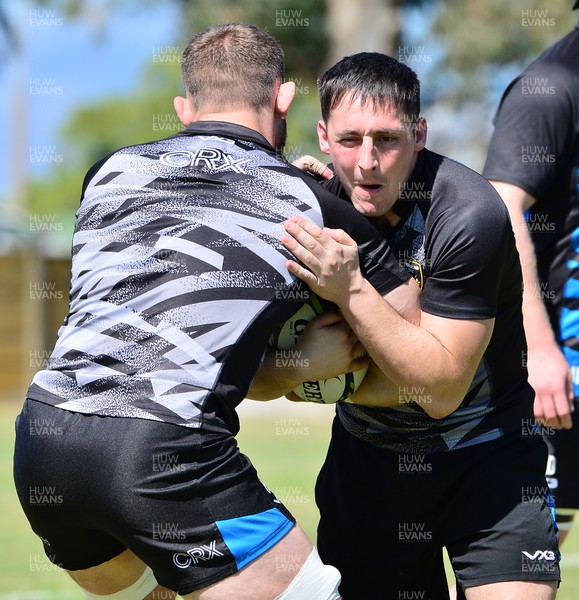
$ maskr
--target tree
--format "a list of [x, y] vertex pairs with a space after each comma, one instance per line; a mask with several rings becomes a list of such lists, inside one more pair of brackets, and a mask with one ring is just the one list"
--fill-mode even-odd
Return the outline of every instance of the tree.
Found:
[[385, 53], [394, 56], [398, 56], [403, 34], [404, 10], [426, 4], [425, 0], [358, 0], [355, 4], [349, 0], [326, 0], [327, 12], [327, 25], [330, 42], [329, 52], [325, 62], [326, 67], [333, 64], [345, 56], [364, 51], [372, 51]]
[[[78, 205], [80, 187], [84, 173], [90, 165], [119, 147], [163, 137], [183, 129], [172, 109], [172, 97], [182, 93], [178, 60], [171, 60], [167, 64], [145, 64], [140, 83], [130, 96], [98, 98], [72, 112], [60, 129], [59, 139], [47, 141], [47, 145], [53, 145], [63, 152], [57, 156], [45, 156], [40, 159], [60, 159], [49, 174], [37, 179], [26, 178], [24, 169], [28, 161], [28, 150], [25, 146], [26, 136], [21, 135], [12, 139], [13, 155], [21, 157], [11, 170], [11, 174], [23, 172], [9, 192], [10, 208], [26, 216], [23, 221], [28, 221], [28, 214], [55, 220], [62, 225], [62, 247], [67, 253], [74, 214]], [[293, 107], [287, 149], [294, 156], [316, 152], [315, 129], [317, 110], [314, 75], [325, 55], [327, 42], [323, 27], [325, 6], [323, 0], [254, 0], [242, 3], [225, 0], [164, 0], [178, 6], [180, 14], [175, 32], [176, 43], [183, 45], [193, 34], [211, 23], [241, 21], [250, 22], [267, 30], [280, 40], [286, 52], [287, 62], [286, 78], [295, 81], [298, 91]], [[108, 25], [119, 11], [142, 11], [159, 3], [152, 0], [104, 0], [98, 7], [99, 15], [106, 15], [104, 19], [96, 19], [95, 43], [106, 42]], [[94, 23], [94, 4], [88, 0], [32, 0], [32, 6], [70, 20], [88, 18]], [[12, 48], [17, 48], [12, 26], [0, 1], [0, 33]], [[20, 135], [27, 120], [25, 114], [19, 114]], [[21, 112], [25, 110], [26, 102], [15, 102]], [[20, 142], [25, 152], [13, 152]]]
[[[543, 0], [512, 0], [508, 2], [501, 0], [466, 0], [462, 2], [441, 1], [431, 29], [433, 44], [442, 47], [441, 59], [433, 76], [433, 84], [438, 80], [442, 89], [456, 101], [472, 100], [487, 95], [500, 71], [506, 68], [511, 71], [518, 70], [537, 56], [549, 45], [571, 30], [577, 21], [577, 13], [573, 14], [571, 0], [552, 0], [547, 3]], [[449, 87], [449, 73], [454, 76]]]
[[[250, 23], [265, 29], [280, 41], [286, 53], [287, 67], [288, 72], [311, 78], [315, 76], [324, 60], [327, 50], [327, 36], [325, 30], [325, 14], [326, 8], [324, 0], [209, 0], [164, 0], [165, 3], [177, 5], [180, 13], [179, 26], [175, 38], [181, 41], [187, 40], [196, 32], [211, 24], [240, 21]], [[52, 8], [69, 17], [79, 17], [91, 10], [91, 0], [33, 0], [35, 5]], [[140, 11], [159, 4], [159, 0], [103, 0], [103, 12], [114, 18], [115, 11], [122, 9]], [[101, 34], [106, 35], [107, 21], [103, 20]]]

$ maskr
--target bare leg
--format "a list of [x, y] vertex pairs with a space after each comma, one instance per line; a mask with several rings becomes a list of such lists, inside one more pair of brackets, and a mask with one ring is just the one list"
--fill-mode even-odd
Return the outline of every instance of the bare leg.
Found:
[[[273, 600], [288, 587], [313, 550], [313, 546], [299, 526], [295, 526], [282, 540], [236, 574], [208, 587], [183, 596], [187, 600], [229, 600], [233, 597], [237, 600]], [[115, 558], [100, 565], [85, 570], [67, 571], [73, 580], [88, 592], [101, 595], [111, 594], [124, 589], [135, 583], [147, 567], [135, 554], [128, 550]], [[159, 585], [145, 600], [151, 600], [175, 598], [177, 594]]]
[[556, 592], [557, 586], [556, 582], [541, 582], [519, 581], [511, 581], [472, 587], [465, 589], [465, 593], [467, 600], [553, 600], [556, 596]]
[[313, 546], [299, 526], [296, 526], [281, 540], [264, 554], [237, 573], [211, 586], [183, 596], [185, 600], [241, 600], [273, 600], [283, 592], [289, 585], [312, 551]]
[[[116, 557], [100, 565], [83, 570], [67, 571], [70, 576], [80, 587], [89, 592], [100, 595], [108, 595], [125, 589], [136, 582], [143, 573], [147, 565], [128, 549]], [[158, 592], [163, 592], [162, 599], [176, 598], [176, 593], [159, 586], [143, 600], [153, 600], [162, 596]]]

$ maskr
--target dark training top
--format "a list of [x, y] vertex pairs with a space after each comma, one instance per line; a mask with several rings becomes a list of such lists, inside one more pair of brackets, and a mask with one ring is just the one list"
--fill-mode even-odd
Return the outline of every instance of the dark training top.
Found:
[[373, 285], [383, 294], [410, 279], [372, 225], [351, 207], [333, 197], [301, 171], [288, 163], [261, 135], [245, 127], [224, 123], [200, 122], [167, 139], [121, 149], [93, 166], [86, 176], [73, 239], [70, 307], [47, 367], [35, 375], [27, 397], [74, 412], [146, 419], [210, 430], [236, 433], [240, 425], [234, 409], [243, 399], [260, 364], [271, 332], [303, 303], [308, 294], [306, 286], [287, 272], [285, 261], [292, 256], [281, 244], [282, 222], [298, 213], [320, 225], [345, 228], [361, 245], [362, 262]]
[[[445, 318], [476, 320], [495, 318], [493, 334], [468, 391], [458, 409], [443, 419], [433, 419], [422, 408], [430, 401], [427, 391], [411, 384], [400, 392], [401, 402], [397, 407], [367, 407], [343, 403], [337, 409], [341, 422], [349, 432], [372, 444], [404, 452], [434, 452], [452, 450], [496, 439], [508, 434], [535, 435], [532, 420], [533, 391], [527, 382], [525, 362], [526, 348], [522, 319], [522, 277], [512, 229], [505, 206], [491, 185], [479, 175], [461, 164], [425, 149], [419, 153], [414, 171], [392, 210], [402, 218], [395, 227], [381, 227], [383, 236], [391, 241], [400, 261], [422, 286], [422, 311]], [[326, 186], [347, 201], [344, 190], [335, 176]], [[427, 368], [420, 356], [416, 356], [415, 370]], [[406, 397], [414, 399], [406, 404]]]
[[[508, 86], [502, 98], [494, 120], [495, 128], [491, 141], [483, 174], [488, 179], [510, 183], [521, 188], [534, 197], [536, 202], [525, 215], [528, 229], [535, 249], [540, 287], [536, 292], [544, 302], [554, 331], [571, 365], [579, 365], [579, 28], [577, 28], [547, 50]], [[577, 385], [579, 373], [575, 372], [574, 379]]]

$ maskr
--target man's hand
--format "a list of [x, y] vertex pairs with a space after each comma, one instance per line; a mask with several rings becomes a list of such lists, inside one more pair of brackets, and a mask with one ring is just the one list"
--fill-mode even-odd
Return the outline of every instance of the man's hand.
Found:
[[269, 400], [283, 396], [304, 381], [328, 379], [347, 372], [358, 370], [368, 365], [370, 360], [366, 355], [364, 348], [339, 312], [335, 311], [322, 314], [308, 323], [294, 347], [286, 350], [276, 350], [269, 348], [265, 355], [264, 362], [253, 381], [247, 397], [256, 400]]
[[299, 357], [301, 363], [307, 365], [302, 372], [302, 378], [298, 383], [307, 380], [319, 380], [328, 379], [344, 373], [361, 369], [369, 364], [369, 360], [362, 345], [358, 340], [348, 324], [338, 312], [333, 311], [322, 314], [311, 321], [300, 336], [296, 345], [291, 350], [293, 356]]
[[[372, 359], [384, 374], [389, 389], [384, 388], [381, 397], [387, 406], [403, 386], [418, 386], [431, 401], [422, 408], [432, 417], [438, 419], [448, 416], [460, 405], [472, 381], [479, 363], [492, 335], [495, 318], [473, 320], [444, 318], [422, 311], [416, 325], [406, 322], [394, 309], [364, 278], [360, 271], [356, 244], [345, 232], [326, 228], [322, 229], [301, 217], [295, 217], [283, 223], [287, 234], [282, 237], [282, 243], [305, 267], [291, 260], [286, 263], [288, 270], [306, 283], [317, 294], [336, 303], [357, 336], [361, 340]], [[417, 355], [421, 357], [424, 368], [416, 370]]]
[[566, 359], [556, 344], [547, 344], [535, 352], [529, 350], [527, 364], [529, 375], [529, 382], [536, 392], [534, 407], [535, 417], [543, 425], [547, 425], [556, 429], [570, 429], [572, 425], [571, 414], [574, 410], [574, 397], [571, 372]]
[[286, 394], [285, 393], [285, 398], [293, 402], [306, 402], [308, 401], [298, 396], [295, 392], [291, 391]]
[[330, 168], [325, 164], [317, 159], [309, 155], [304, 155], [293, 161], [292, 164], [302, 170], [313, 174], [327, 180], [332, 178], [334, 174]]
[[284, 223], [284, 228], [289, 235], [284, 235], [281, 240], [285, 247], [293, 253], [307, 268], [292, 260], [286, 263], [288, 270], [302, 280], [316, 293], [322, 297], [340, 305], [342, 300], [361, 287], [363, 279], [359, 266], [358, 248], [354, 240], [342, 230], [326, 228], [322, 229], [313, 223], [302, 217], [296, 216]]

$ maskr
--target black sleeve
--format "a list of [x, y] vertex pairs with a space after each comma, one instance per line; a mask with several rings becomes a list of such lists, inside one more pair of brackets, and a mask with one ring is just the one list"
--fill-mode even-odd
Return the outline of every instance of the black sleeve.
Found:
[[571, 85], [572, 79], [562, 66], [551, 63], [540, 62], [536, 64], [513, 81], [505, 91], [494, 119], [495, 128], [490, 142], [483, 174], [485, 178], [510, 183], [521, 188], [538, 200], [553, 186], [558, 169], [572, 153], [575, 133], [574, 114]]
[[359, 251], [361, 270], [364, 275], [378, 292], [383, 295], [409, 280], [411, 276], [400, 264], [388, 241], [377, 229], [370, 220], [359, 213], [350, 202], [339, 198], [330, 193], [311, 178], [305, 178], [300, 170], [300, 176], [315, 193], [319, 201], [325, 226], [329, 228], [343, 229], [357, 242]]
[[438, 316], [456, 319], [486, 319], [496, 317], [501, 298], [506, 272], [510, 279], [507, 284], [513, 295], [520, 294], [522, 284], [512, 229], [506, 208], [500, 197], [488, 182], [474, 172], [471, 176], [462, 165], [451, 169], [443, 184], [436, 191], [437, 201], [429, 212], [427, 224], [427, 263], [428, 273], [422, 294], [422, 309]]

